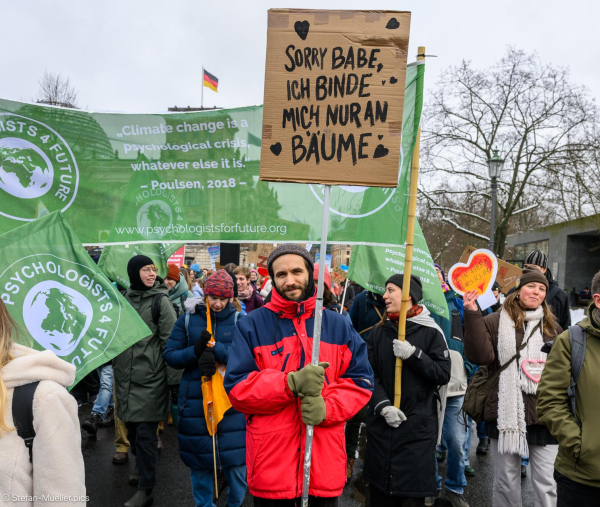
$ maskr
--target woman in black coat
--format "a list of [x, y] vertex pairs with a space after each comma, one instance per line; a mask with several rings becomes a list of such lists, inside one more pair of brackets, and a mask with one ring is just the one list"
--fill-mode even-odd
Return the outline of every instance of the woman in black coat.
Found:
[[[411, 276], [409, 310], [407, 316], [406, 341], [399, 342], [397, 325], [402, 295], [403, 274], [391, 276], [387, 283], [383, 297], [386, 304], [386, 311], [380, 324], [372, 330], [368, 347], [369, 360], [374, 372], [375, 387], [366, 418], [367, 440], [364, 475], [371, 486], [371, 505], [379, 507], [403, 507], [424, 505], [425, 497], [436, 496], [436, 483], [434, 453], [438, 435], [438, 387], [447, 384], [450, 379], [451, 365], [447, 346], [442, 332], [432, 319], [428, 310], [424, 307], [414, 303], [422, 299], [422, 286], [418, 277]], [[403, 359], [402, 378], [402, 391], [400, 409], [393, 407], [396, 357]]]

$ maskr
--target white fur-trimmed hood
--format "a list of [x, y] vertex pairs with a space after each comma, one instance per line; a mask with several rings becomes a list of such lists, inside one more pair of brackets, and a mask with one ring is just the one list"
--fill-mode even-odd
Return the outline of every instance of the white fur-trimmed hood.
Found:
[[74, 382], [76, 369], [74, 365], [63, 360], [50, 351], [46, 350], [42, 351], [38, 351], [19, 344], [13, 344], [12, 348], [12, 352], [14, 359], [1, 368], [0, 372], [7, 388], [12, 388], [34, 382], [45, 380], [51, 380], [65, 387], [69, 386]]

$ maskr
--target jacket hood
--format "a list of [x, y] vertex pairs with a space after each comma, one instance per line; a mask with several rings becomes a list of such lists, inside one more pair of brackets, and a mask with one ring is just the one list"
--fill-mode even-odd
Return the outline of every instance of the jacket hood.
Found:
[[144, 298], [151, 297], [157, 294], [163, 293], [169, 296], [169, 291], [167, 286], [163, 278], [157, 276], [153, 287], [149, 288], [148, 290], [142, 291], [129, 288], [128, 291], [128, 295], [135, 297], [135, 296]]
[[12, 344], [12, 350], [13, 360], [0, 369], [0, 374], [8, 389], [38, 381], [47, 380], [53, 381], [65, 387], [71, 386], [75, 378], [76, 366], [61, 359], [52, 352], [48, 350], [38, 351], [19, 344]]
[[315, 289], [313, 296], [298, 302], [288, 300], [284, 298], [276, 291], [272, 291], [271, 296], [271, 300], [264, 306], [275, 313], [282, 318], [290, 319], [304, 315], [311, 316], [314, 312], [316, 305], [316, 291]]
[[172, 301], [180, 297], [188, 291], [188, 286], [184, 276], [180, 273], [180, 279], [177, 283], [169, 293], [169, 297]]
[[[598, 338], [600, 338], [600, 325], [594, 317], [593, 313], [596, 308], [595, 303], [592, 301], [589, 306], [586, 313], [588, 315], [578, 324], [588, 333], [593, 335]], [[600, 310], [597, 312], [600, 313]]]
[[367, 304], [370, 304], [381, 309], [385, 310], [385, 304], [381, 295], [376, 294], [370, 291], [367, 291], [367, 296], [366, 300]]

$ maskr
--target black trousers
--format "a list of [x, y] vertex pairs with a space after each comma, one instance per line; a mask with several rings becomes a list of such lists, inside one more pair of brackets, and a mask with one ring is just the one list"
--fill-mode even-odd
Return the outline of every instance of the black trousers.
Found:
[[154, 488], [156, 481], [156, 471], [158, 458], [157, 439], [157, 432], [158, 422], [143, 422], [131, 423], [126, 423], [126, 427], [128, 431], [128, 439], [130, 443], [130, 448], [136, 459], [138, 474], [138, 489], [144, 490]]
[[[269, 499], [254, 497], [254, 507], [302, 507], [302, 498], [290, 499]], [[337, 507], [338, 503], [338, 497], [326, 498], [309, 496], [309, 507]]]
[[554, 478], [557, 484], [557, 507], [600, 507], [600, 488], [582, 484], [571, 480], [554, 470]]
[[371, 485], [370, 490], [370, 507], [420, 507], [425, 505], [425, 498], [410, 498], [387, 495]]

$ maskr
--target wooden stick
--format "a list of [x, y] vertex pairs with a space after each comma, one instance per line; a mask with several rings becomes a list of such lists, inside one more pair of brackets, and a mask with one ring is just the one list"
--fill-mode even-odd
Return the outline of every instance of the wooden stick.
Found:
[[[406, 335], [406, 316], [408, 309], [408, 305], [410, 298], [410, 277], [412, 269], [412, 261], [414, 241], [414, 234], [418, 186], [420, 138], [421, 129], [419, 128], [416, 139], [412, 159], [411, 166], [408, 209], [406, 245], [404, 273], [404, 277], [402, 291], [402, 300], [398, 325], [398, 340], [405, 341]], [[399, 409], [401, 398], [401, 388], [402, 360], [396, 357], [395, 371], [394, 406]], [[417, 60], [425, 60], [425, 47], [418, 47], [418, 53]]]
[[215, 438], [214, 425], [214, 419], [215, 418], [211, 417], [212, 435], [213, 455], [214, 471], [215, 489], [216, 499], [218, 500], [219, 496], [218, 492], [217, 475], [216, 454]]

